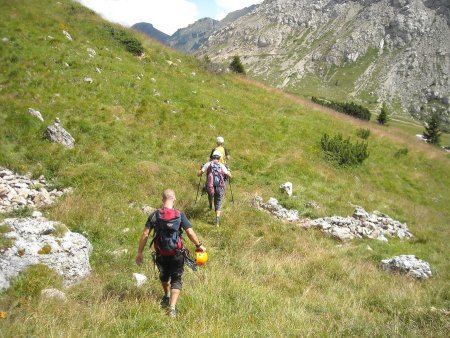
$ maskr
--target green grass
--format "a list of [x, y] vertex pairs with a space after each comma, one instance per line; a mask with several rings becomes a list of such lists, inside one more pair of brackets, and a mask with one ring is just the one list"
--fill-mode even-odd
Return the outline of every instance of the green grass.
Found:
[[[1, 2], [0, 37], [8, 37], [10, 42], [0, 42], [0, 165], [38, 178], [42, 173], [53, 186], [73, 187], [75, 191], [44, 211], [47, 218], [62, 222], [72, 231], [82, 233], [93, 243], [92, 274], [87, 280], [65, 291], [69, 300], [66, 304], [40, 299], [37, 291], [45, 285], [59, 285], [49, 272], [31, 270], [17, 279], [9, 290], [0, 295], [0, 310], [8, 311], [9, 319], [0, 323], [3, 336], [84, 336], [131, 337], [154, 336], [206, 337], [229, 336], [447, 336], [450, 326], [448, 317], [441, 310], [450, 308], [448, 247], [450, 211], [449, 157], [439, 150], [419, 142], [409, 132], [394, 125], [383, 127], [310, 108], [286, 96], [232, 75], [214, 75], [202, 70], [200, 61], [178, 54], [135, 33], [145, 46], [145, 58], [136, 58], [110, 37], [101, 18], [71, 1], [5, 1]], [[209, 262], [196, 274], [186, 270], [183, 289], [179, 304], [179, 319], [172, 323], [158, 306], [162, 292], [150, 261], [150, 251], [145, 252], [146, 265], [138, 269], [133, 258], [147, 216], [129, 204], [159, 206], [162, 190], [169, 187], [176, 189], [178, 207], [186, 211], [209, 254]], [[264, 213], [250, 209], [248, 201], [256, 192], [266, 198], [274, 196], [290, 207], [315, 216], [349, 215], [356, 203], [371, 211], [376, 209], [408, 224], [415, 237], [409, 241], [392, 240], [387, 244], [363, 240], [342, 245], [314, 230], [305, 231], [293, 225], [279, 222]], [[193, 207], [198, 180], [194, 173], [206, 159], [217, 135], [223, 136], [232, 156], [234, 206], [228, 195], [224, 205], [222, 227], [215, 228], [204, 197]], [[319, 143], [323, 133], [354, 137], [359, 128], [370, 129], [369, 157], [359, 168], [337, 169], [324, 159]], [[424, 283], [403, 277], [378, 271], [379, 260], [397, 254], [414, 254], [432, 264], [434, 277]], [[74, 149], [68, 150], [42, 139], [42, 132], [57, 116], [76, 141]], [[146, 287], [136, 288], [132, 282], [132, 272], [146, 273], [150, 280]], [[294, 183], [293, 198], [283, 197], [278, 187], [287, 180]], [[29, 107], [39, 110], [45, 118], [44, 124], [26, 113]], [[314, 200], [321, 208], [312, 212], [305, 209], [304, 204]], [[61, 33], [61, 22], [75, 39], [69, 42]], [[106, 252], [127, 248], [129, 254], [115, 257]], [[92, 48], [98, 53], [93, 59], [88, 56], [87, 48]], [[405, 146], [409, 149], [405, 156], [395, 156]], [[94, 78], [92, 85], [83, 81], [85, 75]], [[162, 94], [153, 96], [153, 88]]]

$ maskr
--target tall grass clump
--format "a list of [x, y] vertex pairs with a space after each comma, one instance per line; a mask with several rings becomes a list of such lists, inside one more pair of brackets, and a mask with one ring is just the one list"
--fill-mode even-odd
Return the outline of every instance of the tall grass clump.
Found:
[[338, 134], [331, 138], [325, 133], [322, 137], [320, 143], [321, 147], [325, 154], [325, 157], [332, 162], [340, 166], [351, 166], [361, 164], [369, 156], [368, 149], [368, 142], [361, 142], [351, 143], [350, 138], [344, 139], [342, 134]]
[[361, 128], [356, 131], [356, 135], [362, 139], [366, 140], [369, 138], [371, 131], [370, 133], [370, 129], [365, 128]]

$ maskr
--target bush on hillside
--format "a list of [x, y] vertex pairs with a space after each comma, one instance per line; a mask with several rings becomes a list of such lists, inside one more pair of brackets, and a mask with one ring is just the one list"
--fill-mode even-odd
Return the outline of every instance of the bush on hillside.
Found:
[[367, 140], [370, 135], [370, 129], [367, 129], [361, 128], [356, 131], [356, 135], [362, 139]]
[[245, 74], [245, 70], [243, 65], [242, 64], [240, 59], [239, 56], [234, 56], [232, 61], [229, 66], [230, 70], [236, 73]]
[[377, 118], [377, 122], [382, 125], [385, 125], [388, 121], [388, 115], [387, 108], [385, 103], [384, 102], [381, 110], [380, 113]]
[[312, 101], [319, 104], [333, 109], [337, 111], [360, 119], [369, 121], [371, 117], [371, 113], [366, 107], [356, 104], [353, 102], [348, 103], [344, 102], [345, 103], [314, 97], [313, 95]]
[[394, 153], [394, 157], [398, 159], [407, 155], [409, 151], [408, 148], [405, 147], [400, 149]]
[[325, 133], [320, 141], [321, 147], [325, 154], [325, 157], [330, 161], [340, 166], [351, 166], [361, 164], [369, 156], [368, 149], [368, 143], [363, 141], [353, 144], [350, 140], [350, 138], [346, 139], [343, 138], [342, 134], [335, 135], [334, 137], [330, 138], [328, 134]]
[[428, 143], [439, 145], [440, 141], [441, 131], [441, 121], [439, 116], [437, 113], [433, 113], [430, 117], [425, 127], [425, 132], [424, 130], [423, 134]]
[[105, 25], [107, 29], [113, 38], [124, 46], [126, 50], [134, 55], [140, 55], [144, 52], [144, 48], [141, 42], [130, 33], [124, 30], [118, 29], [114, 27], [109, 25]]

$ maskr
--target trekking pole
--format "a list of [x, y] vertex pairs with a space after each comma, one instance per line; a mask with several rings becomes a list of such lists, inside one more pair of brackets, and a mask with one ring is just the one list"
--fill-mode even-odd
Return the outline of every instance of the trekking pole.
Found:
[[234, 206], [234, 201], [232, 189], [231, 181], [231, 177], [230, 176], [229, 181], [230, 189], [232, 201], [232, 202]]
[[199, 180], [197, 191], [195, 203], [194, 204], [194, 208], [197, 202], [199, 190], [201, 182], [202, 176], [201, 177], [200, 175]]

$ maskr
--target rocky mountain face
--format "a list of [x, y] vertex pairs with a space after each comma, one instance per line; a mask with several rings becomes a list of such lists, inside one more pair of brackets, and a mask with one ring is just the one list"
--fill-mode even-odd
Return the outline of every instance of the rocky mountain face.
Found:
[[[171, 37], [155, 29], [151, 24], [143, 23], [133, 25], [132, 28], [136, 29], [166, 44], [175, 49], [187, 54], [192, 54], [208, 41], [209, 36], [216, 31], [243, 16], [253, 11], [256, 7], [256, 4], [230, 13], [220, 21], [209, 18], [204, 18], [200, 19], [186, 27], [178, 29]], [[166, 36], [165, 40], [159, 39], [159, 32]], [[145, 30], [144, 30], [140, 27], [145, 27]], [[151, 29], [148, 28], [150, 25]]]
[[191, 53], [195, 51], [203, 44], [207, 42], [210, 35], [219, 28], [219, 21], [209, 18], [203, 18], [184, 28], [178, 30], [171, 36], [169, 38], [167, 42], [168, 45], [184, 53]]
[[382, 102], [388, 102], [394, 108], [408, 112], [415, 117], [422, 117], [437, 108], [448, 121], [450, 93], [450, 0], [266, 0], [246, 15], [240, 17], [214, 32], [196, 54], [200, 56], [207, 55], [214, 62], [228, 64], [234, 55], [239, 55], [249, 74], [280, 88], [305, 95], [313, 95], [346, 100], [354, 99], [375, 108], [380, 107]]
[[163, 43], [166, 43], [170, 36], [162, 32], [155, 28], [152, 24], [143, 22], [141, 22], [133, 25], [131, 28], [141, 32]]

